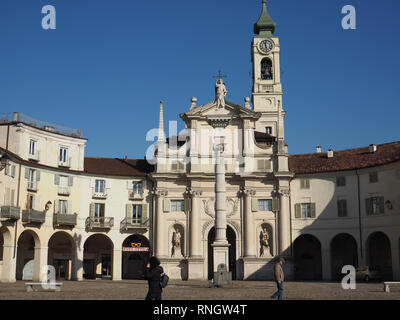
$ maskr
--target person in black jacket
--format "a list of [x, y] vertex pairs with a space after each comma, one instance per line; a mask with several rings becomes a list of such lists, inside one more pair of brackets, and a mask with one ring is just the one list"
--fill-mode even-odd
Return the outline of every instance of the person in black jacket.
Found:
[[160, 285], [160, 280], [161, 276], [164, 272], [162, 267], [160, 265], [160, 261], [154, 256], [149, 259], [149, 264], [148, 262], [147, 266], [144, 271], [144, 276], [148, 281], [148, 283], [149, 289], [146, 297], [145, 300], [162, 300], [162, 289]]

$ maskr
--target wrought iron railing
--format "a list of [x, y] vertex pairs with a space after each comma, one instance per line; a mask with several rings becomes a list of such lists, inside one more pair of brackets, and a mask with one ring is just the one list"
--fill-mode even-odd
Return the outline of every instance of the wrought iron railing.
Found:
[[75, 214], [65, 214], [55, 213], [53, 216], [53, 224], [56, 226], [75, 226], [77, 223], [77, 215]]
[[45, 212], [32, 209], [27, 209], [29, 210], [23, 210], [22, 213], [22, 222], [27, 223], [40, 223], [40, 224], [45, 222], [46, 213]]
[[11, 220], [16, 220], [20, 219], [21, 209], [17, 207], [11, 206], [2, 206], [0, 212], [0, 219]]
[[128, 218], [128, 217], [121, 221], [121, 222], [120, 226], [121, 230], [125, 230], [143, 228], [149, 228], [150, 225], [149, 220], [150, 219], [134, 218]]
[[93, 229], [97, 228], [108, 229], [112, 228], [114, 225], [114, 218], [112, 217], [88, 217], [85, 224], [87, 229]]

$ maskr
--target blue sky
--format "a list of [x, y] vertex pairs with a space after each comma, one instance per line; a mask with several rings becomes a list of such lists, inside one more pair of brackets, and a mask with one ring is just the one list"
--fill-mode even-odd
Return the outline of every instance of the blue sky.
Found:
[[[88, 140], [86, 156], [143, 158], [151, 143], [145, 141], [146, 132], [158, 125], [159, 100], [165, 101], [165, 121], [179, 121], [179, 128], [184, 127], [178, 114], [189, 110], [191, 97], [196, 96], [199, 104], [205, 104], [214, 99], [213, 76], [221, 69], [227, 76], [228, 100], [242, 105], [244, 96], [250, 96], [252, 88], [250, 46], [253, 35], [253, 26], [261, 13], [261, 0], [172, 0], [168, 1], [154, 0], [0, 0], [0, 113], [22, 112], [40, 119], [83, 130], [84, 135]], [[290, 153], [306, 153], [315, 151], [315, 146], [337, 150], [399, 140], [400, 44], [399, 40], [400, 22], [400, 0], [367, 1], [363, 0], [267, 0], [268, 9], [277, 26], [275, 35], [280, 36], [282, 77], [284, 95], [283, 106], [286, 111], [285, 133]], [[357, 29], [344, 31], [341, 26], [341, 8], [348, 4], [355, 6], [357, 13]], [[56, 30], [42, 30], [41, 25], [43, 5], [55, 5], [57, 21]]]

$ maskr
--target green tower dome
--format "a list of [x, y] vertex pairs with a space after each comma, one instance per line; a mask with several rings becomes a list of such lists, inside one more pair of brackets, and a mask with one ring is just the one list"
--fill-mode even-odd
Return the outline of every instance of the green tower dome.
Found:
[[259, 35], [261, 37], [268, 37], [272, 36], [275, 31], [276, 27], [276, 23], [272, 20], [267, 10], [266, 5], [266, 0], [263, 0], [262, 3], [263, 6], [261, 15], [259, 19], [254, 25], [254, 33]]

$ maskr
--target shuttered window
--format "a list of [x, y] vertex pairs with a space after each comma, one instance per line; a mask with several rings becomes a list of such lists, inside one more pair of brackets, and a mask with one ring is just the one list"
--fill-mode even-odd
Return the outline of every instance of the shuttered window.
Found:
[[308, 179], [301, 179], [300, 182], [300, 188], [303, 189], [310, 189], [310, 180]]
[[344, 176], [339, 176], [341, 177], [337, 177], [336, 180], [336, 186], [341, 187], [345, 186], [346, 184], [346, 177]]
[[314, 203], [297, 203], [299, 204], [295, 204], [295, 218], [299, 219], [314, 218], [316, 217], [316, 204]]
[[378, 181], [378, 173], [376, 172], [373, 172], [369, 173], [369, 182], [372, 183], [377, 183]]
[[170, 205], [171, 203], [171, 210], [172, 212], [183, 211], [185, 210], [184, 201], [182, 200], [171, 200]]
[[383, 214], [385, 213], [384, 198], [385, 197], [372, 197], [366, 199], [366, 211], [367, 215], [378, 215]]
[[341, 217], [346, 217], [347, 215], [347, 200], [343, 199], [341, 199], [337, 201], [338, 211], [338, 216]]
[[272, 200], [270, 199], [259, 199], [258, 202], [258, 210], [261, 211], [272, 211]]

